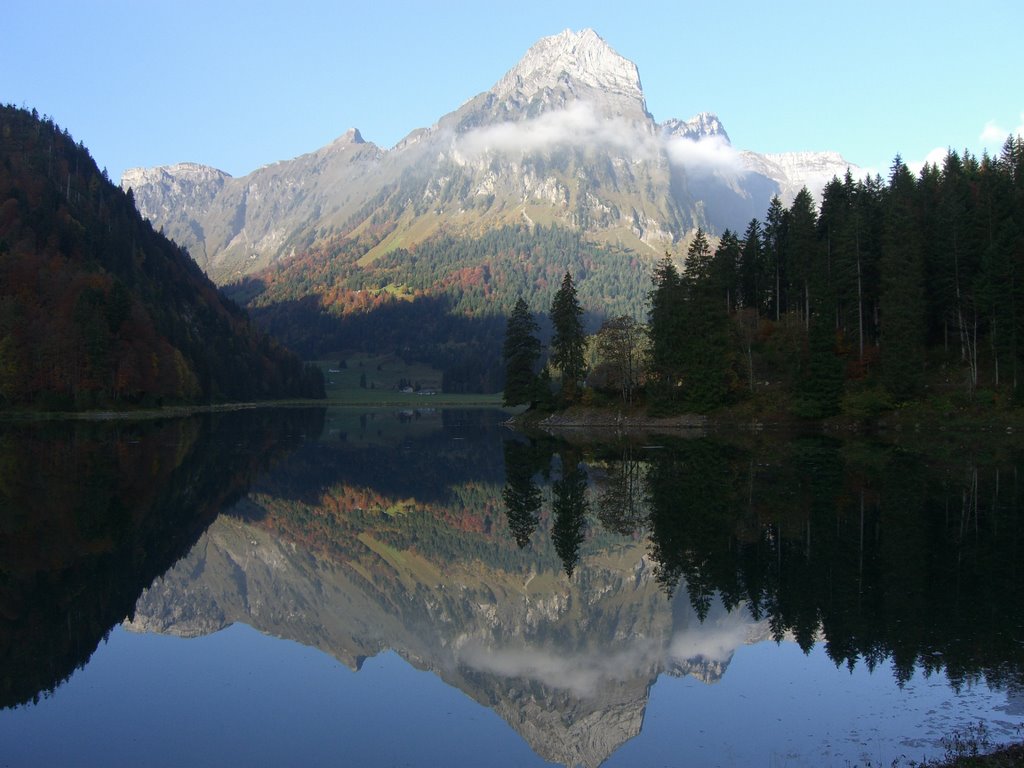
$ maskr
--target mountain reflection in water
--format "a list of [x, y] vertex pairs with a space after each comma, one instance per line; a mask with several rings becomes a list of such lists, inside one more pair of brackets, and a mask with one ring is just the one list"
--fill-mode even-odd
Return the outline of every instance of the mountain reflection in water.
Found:
[[[187, 481], [158, 508], [191, 506], [190, 521], [206, 532], [150, 556], [153, 564], [180, 561], [141, 592], [128, 628], [195, 638], [238, 623], [324, 651], [355, 670], [387, 649], [454, 686], [507, 721], [542, 759], [567, 765], [598, 766], [641, 732], [652, 686], [663, 676], [719, 682], [739, 649], [762, 640], [794, 641], [806, 652], [821, 647], [838, 667], [890, 669], [896, 685], [941, 673], [951, 692], [981, 686], [1003, 701], [1019, 699], [1022, 680], [1021, 522], [1016, 449], [975, 454], [958, 447], [938, 456], [875, 441], [752, 437], [598, 441], [521, 436], [503, 428], [492, 412], [350, 413], [331, 411], [325, 421], [304, 424], [308, 439], [285, 441], [272, 467], [252, 453], [222, 486]], [[1010, 708], [994, 736], [1006, 739], [1022, 716]], [[16, 633], [3, 658], [20, 659], [28, 640]], [[161, 569], [141, 568], [134, 579], [137, 595]], [[110, 557], [127, 564], [154, 541]], [[133, 613], [120, 602], [95, 598], [111, 605], [105, 616]], [[92, 620], [97, 640], [118, 618]], [[81, 589], [103, 594], [108, 585], [87, 580]], [[55, 616], [69, 604], [46, 594]], [[54, 677], [39, 676], [44, 691], [74, 667]], [[221, 480], [227, 454], [213, 455]], [[32, 697], [24, 692], [8, 696], [7, 705]]]

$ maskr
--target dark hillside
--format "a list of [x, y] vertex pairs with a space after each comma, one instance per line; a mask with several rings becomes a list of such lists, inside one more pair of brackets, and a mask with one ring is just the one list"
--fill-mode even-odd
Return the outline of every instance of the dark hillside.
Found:
[[246, 313], [224, 297], [181, 248], [157, 232], [137, 213], [131, 195], [118, 188], [100, 171], [84, 146], [47, 118], [8, 105], [0, 108], [0, 405], [78, 409], [122, 403], [187, 403], [323, 396], [322, 379], [295, 356], [252, 325]]

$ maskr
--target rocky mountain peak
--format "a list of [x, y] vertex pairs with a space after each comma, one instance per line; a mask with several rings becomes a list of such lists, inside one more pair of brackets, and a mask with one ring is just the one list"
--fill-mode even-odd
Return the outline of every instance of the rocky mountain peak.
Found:
[[721, 137], [727, 143], [731, 143], [727, 132], [716, 114], [709, 112], [702, 112], [688, 120], [671, 119], [662, 124], [662, 132], [667, 136], [675, 138], [682, 138], [696, 141], [715, 136]]
[[574, 84], [639, 99], [643, 98], [642, 88], [636, 65], [618, 54], [592, 28], [576, 32], [568, 29], [559, 34], [543, 38], [533, 45], [515, 67], [508, 72], [491, 90], [501, 100], [526, 100], [546, 89], [556, 89], [569, 81]]
[[342, 144], [362, 144], [366, 143], [358, 128], [351, 128], [335, 140], [335, 143]]
[[187, 183], [223, 185], [224, 181], [231, 178], [229, 174], [212, 167], [192, 162], [184, 162], [171, 165], [148, 168], [128, 168], [122, 173], [121, 186], [125, 189], [150, 184], [160, 180], [171, 179]]

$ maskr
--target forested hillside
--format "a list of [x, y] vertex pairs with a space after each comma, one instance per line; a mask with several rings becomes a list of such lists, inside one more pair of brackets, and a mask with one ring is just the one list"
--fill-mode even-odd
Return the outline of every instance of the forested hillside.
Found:
[[705, 411], [730, 401], [763, 381], [787, 384], [797, 414], [818, 417], [838, 412], [844, 392], [873, 388], [880, 405], [895, 405], [939, 390], [973, 397], [982, 387], [992, 396], [1019, 401], [1024, 358], [1024, 142], [1010, 138], [997, 158], [949, 153], [941, 168], [928, 164], [916, 178], [897, 156], [887, 179], [834, 179], [824, 190], [820, 211], [804, 189], [787, 210], [775, 199], [763, 222], [751, 221], [742, 237], [726, 231], [714, 251], [699, 232], [681, 272], [667, 259], [656, 270], [649, 329], [652, 343], [648, 388], [659, 402]]
[[137, 213], [131, 196], [109, 182], [82, 145], [48, 119], [12, 106], [0, 107], [0, 405], [76, 409], [121, 403], [188, 403], [323, 395], [320, 373], [304, 368], [299, 358], [253, 326], [245, 312], [224, 297], [182, 249], [153, 230]]
[[230, 295], [247, 305], [258, 323], [309, 360], [346, 350], [398, 352], [409, 361], [424, 361], [444, 370], [447, 391], [498, 391], [503, 387], [500, 356], [505, 320], [518, 296], [523, 296], [534, 311], [545, 314], [567, 269], [579, 277], [580, 295], [592, 330], [609, 314], [644, 315], [654, 261], [616, 247], [587, 242], [580, 233], [558, 228], [523, 225], [494, 229], [475, 238], [435, 237], [409, 249], [400, 248], [369, 262], [364, 256], [378, 243], [375, 236], [335, 239], [226, 289]]

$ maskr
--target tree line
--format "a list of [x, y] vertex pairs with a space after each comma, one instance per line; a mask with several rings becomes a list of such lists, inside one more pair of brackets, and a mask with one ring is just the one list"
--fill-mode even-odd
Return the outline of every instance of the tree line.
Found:
[[[611, 396], [629, 404], [639, 395], [654, 412], [708, 411], [770, 388], [784, 393], [792, 412], [806, 417], [824, 417], [848, 409], [883, 409], [930, 394], [974, 399], [982, 389], [988, 398], [1019, 403], [1024, 343], [1024, 141], [1010, 137], [996, 157], [949, 153], [941, 165], [926, 164], [916, 177], [898, 155], [886, 178], [834, 178], [823, 190], [820, 206], [805, 187], [787, 207], [775, 196], [762, 220], [752, 219], [742, 234], [726, 230], [715, 242], [700, 228], [691, 239], [681, 268], [668, 254], [655, 266], [646, 303], [646, 326], [627, 313], [611, 316], [586, 342], [588, 388], [575, 388], [562, 402]], [[558, 379], [560, 364], [553, 354], [545, 368]], [[535, 402], [513, 387], [511, 402]], [[505, 354], [507, 374], [523, 361]], [[522, 334], [521, 316], [506, 332]]]

